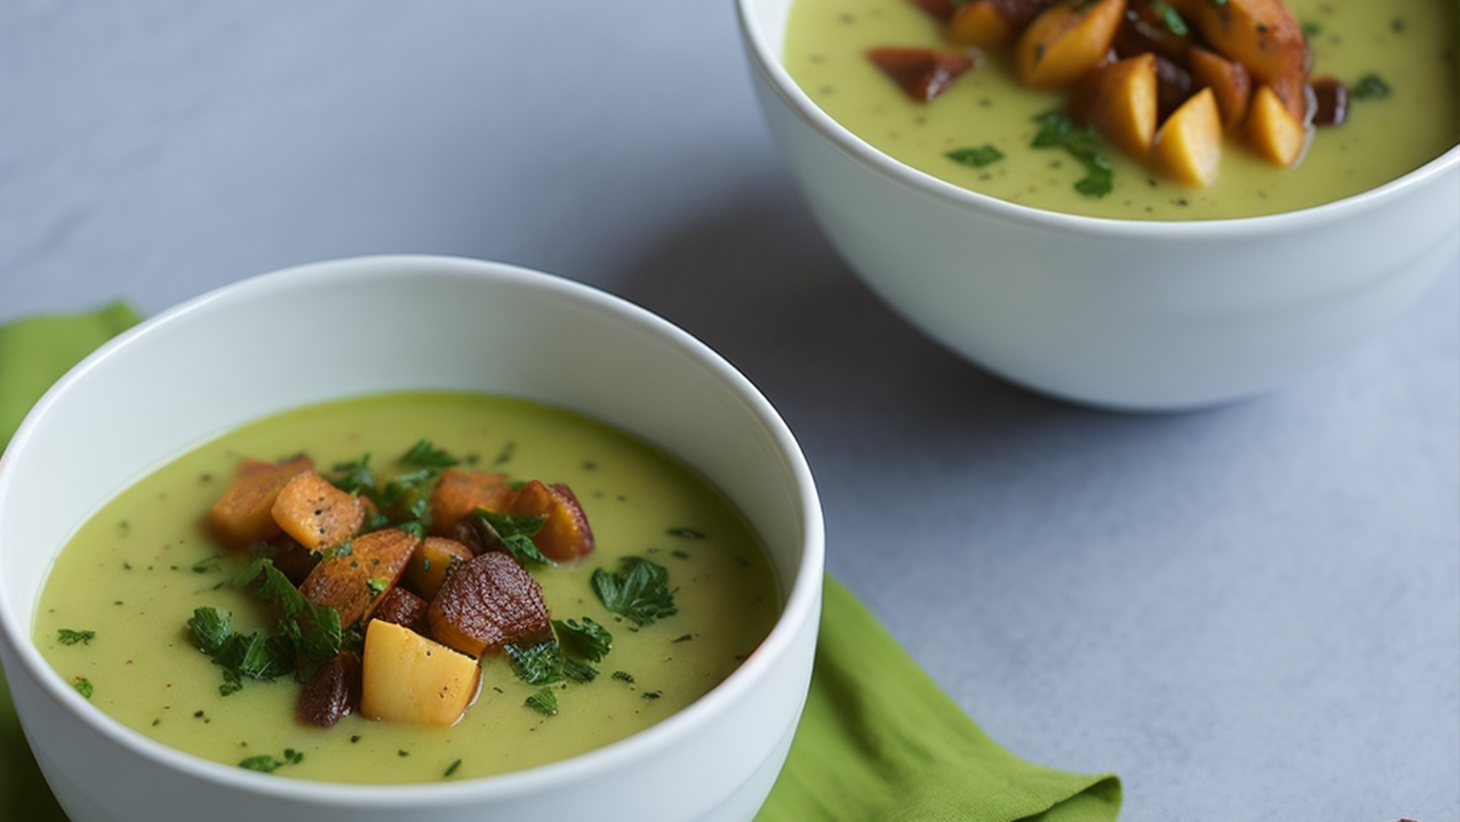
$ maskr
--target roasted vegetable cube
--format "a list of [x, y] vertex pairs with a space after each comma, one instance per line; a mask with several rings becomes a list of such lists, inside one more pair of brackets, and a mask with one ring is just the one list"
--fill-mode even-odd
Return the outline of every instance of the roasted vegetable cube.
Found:
[[503, 653], [506, 645], [534, 645], [553, 638], [549, 614], [537, 581], [510, 555], [500, 552], [488, 552], [460, 565], [447, 578], [430, 605], [428, 619], [433, 636], [450, 647], [474, 656]]
[[495, 472], [464, 472], [453, 469], [445, 469], [429, 500], [432, 521], [431, 532], [436, 535], [466, 542], [476, 538], [464, 521], [479, 507], [494, 511], [506, 511], [516, 493], [508, 483], [507, 475]]
[[869, 50], [867, 54], [870, 59], [901, 87], [908, 96], [915, 100], [926, 102], [931, 100], [951, 86], [973, 64], [969, 57], [958, 54], [932, 49], [908, 47], [883, 47]]
[[1092, 3], [1066, 1], [1053, 5], [1038, 16], [1023, 32], [1015, 46], [1014, 62], [1017, 78], [1026, 85], [1038, 88], [1057, 88], [1071, 84], [1096, 67], [1107, 57], [1125, 8], [1125, 0], [1096, 0]]
[[345, 715], [359, 709], [361, 686], [361, 660], [355, 652], [345, 649], [320, 667], [302, 688], [296, 708], [296, 716], [302, 724], [325, 728], [334, 726]]
[[418, 545], [411, 558], [405, 572], [405, 585], [427, 602], [435, 596], [454, 564], [470, 560], [474, 554], [466, 545], [458, 541], [438, 536], [428, 536]]
[[215, 503], [208, 515], [207, 522], [216, 537], [228, 547], [245, 548], [256, 542], [269, 540], [281, 532], [272, 515], [272, 509], [281, 490], [298, 474], [312, 470], [313, 464], [309, 458], [300, 456], [277, 464], [253, 460], [245, 460], [240, 467], [238, 475]]
[[480, 670], [475, 660], [401, 626], [374, 619], [366, 629], [363, 657], [361, 714], [371, 719], [412, 722], [446, 727], [456, 723], [477, 692]]
[[595, 546], [593, 534], [583, 509], [569, 487], [563, 484], [546, 484], [534, 479], [520, 488], [511, 509], [512, 514], [518, 516], [545, 516], [544, 525], [532, 538], [535, 545], [544, 556], [556, 562], [571, 562], [591, 553]]
[[341, 624], [347, 627], [370, 615], [380, 597], [397, 583], [420, 539], [410, 534], [396, 529], [387, 529], [362, 535], [321, 560], [300, 586], [300, 590], [313, 604], [334, 607], [340, 614]]
[[1205, 187], [1217, 178], [1220, 166], [1222, 130], [1214, 95], [1211, 89], [1203, 89], [1187, 101], [1161, 125], [1153, 145], [1152, 156], [1158, 167], [1167, 174], [1184, 183], [1196, 187]]
[[294, 476], [280, 491], [272, 507], [272, 516], [281, 529], [307, 550], [316, 551], [346, 542], [362, 527], [365, 517], [365, 509], [357, 497], [339, 489], [312, 469]]

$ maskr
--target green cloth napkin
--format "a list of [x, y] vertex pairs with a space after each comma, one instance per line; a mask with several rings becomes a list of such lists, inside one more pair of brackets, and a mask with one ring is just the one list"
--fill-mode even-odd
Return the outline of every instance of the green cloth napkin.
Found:
[[[786, 766], [755, 822], [1110, 822], [1117, 817], [1121, 801], [1121, 785], [1114, 775], [1080, 775], [1033, 765], [1013, 756], [988, 737], [917, 665], [846, 587], [827, 577], [821, 630], [810, 694]], [[34, 318], [0, 327], [0, 448], [8, 440], [29, 408], [51, 383], [94, 347], [137, 321], [137, 315], [120, 302], [89, 314]], [[23, 737], [0, 670], [0, 819], [25, 819], [34, 822], [66, 822], [66, 818], [47, 790]]]

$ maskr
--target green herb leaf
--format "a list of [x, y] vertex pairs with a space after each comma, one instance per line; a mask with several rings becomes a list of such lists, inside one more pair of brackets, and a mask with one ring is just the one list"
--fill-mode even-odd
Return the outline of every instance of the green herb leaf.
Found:
[[1155, 0], [1150, 7], [1160, 15], [1165, 26], [1174, 34], [1178, 36], [1187, 36], [1190, 30], [1184, 20], [1176, 10], [1161, 0]]
[[585, 616], [580, 623], [571, 619], [565, 621], [553, 620], [552, 623], [557, 632], [559, 640], [568, 651], [591, 661], [598, 662], [611, 650], [613, 638], [608, 630], [590, 618]]
[[1108, 162], [1101, 153], [1103, 145], [1095, 129], [1091, 125], [1078, 126], [1067, 116], [1059, 112], [1050, 112], [1035, 118], [1042, 125], [1031, 144], [1034, 148], [1061, 148], [1084, 165], [1087, 176], [1076, 183], [1075, 189], [1086, 196], [1101, 197], [1109, 193], [1113, 187], [1113, 172]]
[[611, 674], [611, 678], [615, 680], [622, 681], [628, 684], [634, 684], [635, 681], [633, 675], [621, 670], [616, 670]]
[[980, 168], [986, 166], [1004, 158], [1003, 153], [990, 143], [980, 147], [968, 147], [960, 148], [947, 152], [944, 156], [963, 165]]
[[1388, 97], [1392, 90], [1388, 83], [1376, 74], [1371, 74], [1363, 76], [1350, 92], [1350, 97], [1356, 99], [1378, 99]]
[[232, 635], [231, 612], [210, 607], [196, 608], [193, 617], [185, 623], [191, 628], [200, 648], [206, 655], [213, 656], [223, 647]]
[[449, 765], [443, 774], [443, 778], [449, 778], [458, 770], [462, 763], [462, 759], [458, 758]]
[[458, 465], [459, 461], [444, 450], [434, 448], [431, 442], [427, 439], [421, 439], [410, 448], [399, 460], [404, 464], [424, 468], [442, 469]]
[[546, 716], [555, 716], [558, 712], [558, 704], [556, 695], [551, 687], [544, 687], [527, 698], [524, 705]]
[[483, 508], [477, 508], [474, 513], [479, 523], [488, 533], [488, 537], [495, 537], [509, 553], [525, 567], [549, 565], [549, 560], [539, 551], [531, 539], [542, 527], [546, 520], [546, 516], [517, 516], [496, 512]]
[[668, 581], [668, 571], [662, 566], [649, 560], [634, 556], [625, 556], [620, 561], [620, 572], [613, 573], [601, 568], [595, 570], [590, 579], [590, 584], [598, 598], [607, 610], [622, 615], [642, 626], [677, 613]]
[[78, 676], [73, 678], [72, 683], [73, 687], [86, 699], [91, 699], [94, 693], [94, 686], [87, 677]]
[[707, 534], [695, 528], [681, 526], [667, 529], [667, 534], [680, 538], [698, 540], [707, 538]]
[[191, 566], [191, 570], [196, 573], [204, 573], [218, 569], [219, 564], [223, 557], [217, 554], [198, 561]]
[[372, 456], [367, 452], [357, 461], [335, 464], [333, 471], [344, 476], [328, 478], [331, 483], [341, 490], [354, 494], [364, 493], [372, 496], [375, 492], [375, 478], [369, 464]]
[[557, 641], [551, 640], [525, 648], [511, 645], [504, 647], [518, 675], [527, 685], [547, 685], [567, 679], [579, 683], [591, 682], [597, 676], [597, 671], [587, 664], [568, 658]]
[[95, 636], [95, 632], [91, 630], [74, 630], [62, 628], [58, 630], [58, 642], [63, 645], [88, 644]]

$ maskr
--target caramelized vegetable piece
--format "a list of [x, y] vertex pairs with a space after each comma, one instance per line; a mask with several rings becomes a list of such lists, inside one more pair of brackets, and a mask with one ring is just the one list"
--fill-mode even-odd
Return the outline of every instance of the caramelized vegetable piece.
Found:
[[1112, 44], [1119, 57], [1125, 58], [1145, 53], [1153, 53], [1181, 66], [1186, 65], [1188, 51], [1192, 44], [1190, 33], [1178, 33], [1172, 28], [1167, 13], [1168, 7], [1160, 0], [1129, 0]]
[[926, 48], [900, 47], [884, 47], [869, 50], [866, 55], [890, 77], [914, 100], [928, 102], [944, 91], [972, 65], [972, 61], [963, 55]]
[[1094, 0], [1093, 4], [1078, 0], [1065, 0], [1052, 6], [1037, 17], [1023, 32], [1015, 47], [1014, 62], [1017, 78], [1026, 85], [1038, 88], [1056, 88], [1068, 85], [1095, 68], [1106, 58], [1125, 9], [1125, 0]]
[[1219, 171], [1222, 134], [1221, 125], [1214, 95], [1210, 89], [1203, 89], [1187, 101], [1161, 125], [1153, 145], [1152, 158], [1163, 172], [1188, 185], [1202, 187], [1214, 182]]
[[300, 586], [300, 591], [314, 604], [332, 607], [339, 611], [342, 626], [347, 627], [369, 615], [382, 595], [397, 583], [420, 539], [395, 528], [367, 533], [350, 542], [348, 550], [343, 549], [323, 559]]
[[238, 475], [215, 503], [207, 517], [208, 526], [222, 543], [233, 548], [245, 548], [256, 542], [268, 540], [278, 535], [281, 530], [272, 515], [272, 508], [280, 492], [290, 480], [300, 473], [312, 470], [313, 462], [306, 457], [301, 456], [276, 464], [253, 460], [245, 460], [240, 467]]
[[378, 601], [370, 616], [371, 620], [381, 620], [402, 626], [423, 635], [429, 633], [429, 625], [426, 619], [428, 602], [398, 585], [389, 589]]
[[520, 488], [511, 510], [512, 514], [518, 516], [546, 516], [543, 527], [531, 538], [539, 551], [549, 559], [558, 562], [571, 562], [591, 553], [595, 546], [594, 538], [585, 513], [569, 487], [563, 484], [548, 485], [533, 479]]
[[454, 564], [470, 560], [474, 555], [470, 548], [458, 541], [438, 536], [428, 536], [416, 548], [405, 571], [405, 584], [416, 594], [428, 601], [434, 597]]
[[1082, 118], [1093, 124], [1121, 149], [1137, 157], [1144, 157], [1149, 151], [1154, 139], [1157, 123], [1157, 94], [1156, 55], [1148, 53], [1118, 61], [1097, 70], [1089, 83], [1082, 85], [1086, 92], [1077, 104]]
[[1252, 90], [1250, 77], [1242, 64], [1227, 59], [1213, 52], [1200, 48], [1192, 48], [1189, 54], [1192, 80], [1197, 88], [1212, 88], [1225, 130], [1232, 131], [1245, 119]]
[[1346, 121], [1348, 106], [1348, 89], [1342, 82], [1330, 76], [1313, 79], [1310, 84], [1315, 96], [1315, 110], [1313, 120], [1314, 126], [1331, 125], [1340, 125]]
[[955, 9], [946, 29], [946, 36], [951, 42], [983, 48], [996, 48], [1013, 41], [1017, 32], [1013, 25], [1001, 14], [994, 0], [970, 0]]
[[1301, 155], [1307, 139], [1307, 131], [1301, 122], [1294, 118], [1270, 86], [1259, 87], [1252, 100], [1244, 129], [1244, 136], [1249, 144], [1264, 158], [1281, 167], [1289, 167], [1295, 164]]
[[515, 495], [505, 474], [493, 472], [463, 472], [452, 469], [445, 469], [429, 500], [432, 519], [432, 534], [463, 541], [473, 536], [468, 528], [463, 531], [463, 520], [479, 507], [494, 511], [506, 511]]
[[1272, 86], [1296, 120], [1302, 122], [1306, 112], [1306, 102], [1303, 90], [1311, 58], [1300, 26], [1282, 0], [1227, 0], [1221, 4], [1206, 0], [1167, 0], [1188, 22], [1194, 25], [1215, 51], [1228, 59], [1242, 64], [1256, 81]]
[[549, 614], [538, 583], [510, 555], [500, 552], [488, 552], [460, 565], [446, 580], [431, 603], [427, 614], [432, 633], [441, 642], [464, 653], [480, 656], [486, 653], [501, 654], [506, 644], [534, 645], [552, 638]]
[[361, 694], [361, 660], [354, 651], [343, 650], [319, 668], [302, 689], [296, 707], [296, 718], [303, 724], [324, 728], [332, 727], [345, 715], [359, 709]]
[[281, 534], [268, 542], [278, 549], [272, 559], [276, 568], [298, 587], [320, 561], [320, 555], [305, 548], [288, 536]]
[[1163, 122], [1193, 95], [1192, 82], [1189, 71], [1160, 55], [1155, 55], [1155, 61], [1157, 84], [1157, 101], [1158, 119]]
[[947, 21], [955, 14], [955, 0], [909, 0], [938, 21]]
[[316, 472], [309, 470], [293, 477], [280, 491], [272, 507], [272, 516], [281, 529], [306, 549], [316, 551], [347, 542], [364, 524], [365, 510], [358, 498], [337, 488]]
[[373, 619], [367, 626], [363, 652], [361, 714], [370, 719], [411, 722], [446, 727], [456, 723], [477, 692], [480, 669], [475, 660], [400, 626]]

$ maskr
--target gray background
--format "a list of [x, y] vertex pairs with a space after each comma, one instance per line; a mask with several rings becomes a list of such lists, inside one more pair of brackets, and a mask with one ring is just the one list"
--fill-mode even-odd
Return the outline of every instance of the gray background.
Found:
[[123, 297], [148, 314], [223, 284], [290, 264], [376, 252], [441, 252], [514, 262], [594, 284], [665, 315], [718, 349], [763, 389], [797, 432], [819, 481], [827, 515], [830, 566], [990, 734], [1024, 757], [1059, 768], [1120, 773], [1128, 796], [1122, 820], [1457, 820], [1460, 810], [1460, 263], [1383, 336], [1267, 396], [1200, 413], [1141, 417], [1094, 412], [1037, 397], [992, 378], [921, 337], [864, 289], [819, 235], [772, 145], [752, 97], [730, 0], [511, 3], [489, 2], [141, 3], [9, 2], [0, 7], [0, 322], [42, 311], [75, 311]]

